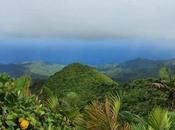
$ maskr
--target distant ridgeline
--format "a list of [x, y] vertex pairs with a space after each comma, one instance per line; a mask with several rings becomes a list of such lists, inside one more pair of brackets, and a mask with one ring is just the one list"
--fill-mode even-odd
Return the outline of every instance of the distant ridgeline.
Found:
[[[136, 79], [140, 78], [151, 77], [158, 77], [160, 68], [164, 66], [170, 69], [172, 74], [175, 74], [175, 60], [151, 60], [138, 58], [138, 59], [133, 60], [124, 62], [119, 64], [110, 64], [100, 65], [96, 66], [96, 69], [107, 75], [113, 79], [113, 80], [118, 81], [126, 82], [127, 81]], [[50, 64], [40, 61], [37, 61], [33, 62], [28, 62], [13, 64], [0, 64], [0, 72], [7, 72], [10, 76], [17, 77], [21, 76], [22, 75], [28, 75], [33, 79], [46, 79], [50, 76], [61, 70], [65, 67], [65, 65], [55, 64]]]
[[27, 75], [31, 77], [33, 79], [45, 79], [52, 75], [56, 72], [60, 71], [64, 66], [65, 65], [55, 64], [50, 64], [45, 62], [39, 61], [35, 61], [31, 62], [27, 62], [12, 64], [0, 64], [0, 72], [5, 72], [9, 74], [10, 76], [15, 77], [20, 77], [22, 75]]
[[175, 74], [175, 60], [151, 60], [138, 58], [138, 59], [131, 60], [120, 64], [111, 64], [101, 65], [96, 68], [101, 71], [113, 79], [113, 80], [118, 81], [124, 82], [137, 79], [152, 77], [154, 77], [158, 78], [159, 76], [159, 70], [163, 67], [165, 67], [169, 69], [172, 74]]

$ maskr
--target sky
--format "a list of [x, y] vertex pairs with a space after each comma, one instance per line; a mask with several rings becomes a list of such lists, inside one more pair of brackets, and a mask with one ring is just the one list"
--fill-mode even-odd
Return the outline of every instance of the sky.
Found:
[[50, 36], [61, 37], [79, 37], [92, 38], [96, 37], [133, 38], [153, 38], [174, 39], [175, 29], [175, 1], [173, 0], [24, 0], [0, 0], [0, 35], [17, 36], [25, 36], [46, 37]]
[[66, 64], [74, 61], [78, 61], [89, 64], [98, 64], [119, 62], [139, 57], [144, 57], [154, 59], [166, 59], [175, 58], [175, 7], [175, 0], [25, 0], [17, 0], [13, 1], [9, 0], [0, 0], [0, 63], [5, 63], [32, 60], [42, 60], [57, 63], [61, 63]]

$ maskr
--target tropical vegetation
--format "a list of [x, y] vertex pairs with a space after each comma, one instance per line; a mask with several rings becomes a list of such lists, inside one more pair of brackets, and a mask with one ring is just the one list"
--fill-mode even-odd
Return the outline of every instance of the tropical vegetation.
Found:
[[126, 83], [118, 83], [91, 67], [77, 63], [69, 65], [59, 72], [50, 77], [50, 78], [37, 86], [36, 83], [33, 87], [33, 80], [26, 76], [23, 76], [19, 78], [12, 78], [5, 73], [0, 74], [0, 129], [5, 130], [175, 130], [175, 77], [168, 68], [162, 67], [159, 72], [160, 78], [146, 78], [134, 80]]

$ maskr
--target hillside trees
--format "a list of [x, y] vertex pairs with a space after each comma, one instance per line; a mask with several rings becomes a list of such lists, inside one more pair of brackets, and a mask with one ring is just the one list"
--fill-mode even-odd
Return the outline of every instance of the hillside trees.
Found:
[[168, 99], [167, 101], [169, 104], [168, 103], [169, 109], [173, 110], [175, 107], [175, 75], [172, 75], [169, 69], [165, 67], [163, 67], [162, 69], [161, 67], [159, 74], [160, 72], [160, 81], [152, 84], [152, 87], [157, 88], [155, 89], [160, 90], [164, 92], [168, 92]]
[[55, 112], [47, 106], [43, 105], [39, 99], [35, 95], [31, 95], [29, 87], [30, 80], [26, 77], [24, 76], [18, 79], [14, 79], [5, 74], [1, 74], [3, 75], [0, 75], [0, 122], [0, 128], [3, 129], [13, 130], [16, 129], [21, 129], [25, 130], [26, 129], [30, 130], [39, 129], [47, 129], [51, 130], [52, 129], [64, 130], [69, 130], [72, 128], [64, 122], [64, 116], [60, 113], [59, 112]]

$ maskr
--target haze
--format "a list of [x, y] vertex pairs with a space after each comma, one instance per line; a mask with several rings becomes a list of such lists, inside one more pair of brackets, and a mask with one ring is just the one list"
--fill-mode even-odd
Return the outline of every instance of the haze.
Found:
[[26, 0], [17, 0], [13, 1], [9, 0], [0, 0], [0, 34], [4, 36], [15, 36], [38, 37], [66, 37], [89, 38], [99, 37], [106, 38], [139, 38], [158, 39], [174, 39], [175, 31], [175, 1], [173, 0]]
[[77, 61], [89, 64], [95, 64], [116, 63], [140, 57], [154, 59], [168, 59], [175, 58], [175, 43], [174, 45], [175, 37], [175, 0], [48, 0], [29, 0], [31, 1], [17, 0], [13, 1], [9, 0], [0, 0], [0, 63], [8, 63], [21, 62], [31, 60], [42, 60], [54, 63], [66, 64]]

